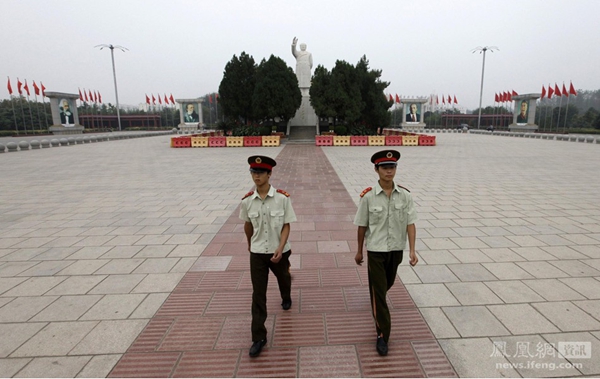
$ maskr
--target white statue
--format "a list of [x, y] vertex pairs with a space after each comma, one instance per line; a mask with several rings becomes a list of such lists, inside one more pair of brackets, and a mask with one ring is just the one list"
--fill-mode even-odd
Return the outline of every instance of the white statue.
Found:
[[300, 89], [301, 88], [309, 88], [311, 81], [311, 71], [313, 64], [312, 58], [312, 54], [306, 51], [306, 44], [300, 44], [300, 51], [296, 50], [297, 40], [295, 36], [291, 47], [293, 56], [296, 58], [296, 73]]

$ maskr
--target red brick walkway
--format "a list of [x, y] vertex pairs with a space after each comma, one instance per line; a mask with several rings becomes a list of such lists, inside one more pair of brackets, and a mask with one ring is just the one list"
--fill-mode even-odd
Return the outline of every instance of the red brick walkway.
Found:
[[352, 223], [356, 207], [320, 147], [306, 145], [288, 145], [280, 152], [271, 182], [274, 186], [289, 191], [299, 221], [292, 224], [292, 308], [288, 311], [282, 311], [275, 278], [271, 275], [268, 293], [268, 342], [259, 358], [251, 358], [247, 355], [251, 343], [250, 326], [251, 288], [248, 253], [242, 224], [236, 209], [201, 256], [232, 258], [225, 271], [205, 271], [196, 264], [185, 276], [144, 330], [111, 372], [110, 377], [425, 377], [456, 376], [454, 370], [401, 282], [397, 281], [390, 292], [388, 301], [393, 319], [388, 356], [380, 358], [375, 349], [375, 327], [370, 313], [366, 265], [358, 267], [353, 260], [356, 249], [356, 228]]

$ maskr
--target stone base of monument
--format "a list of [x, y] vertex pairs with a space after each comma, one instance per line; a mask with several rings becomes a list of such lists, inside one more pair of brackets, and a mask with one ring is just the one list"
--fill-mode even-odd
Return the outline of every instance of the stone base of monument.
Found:
[[198, 132], [200, 130], [198, 125], [196, 124], [187, 124], [183, 123], [178, 125], [180, 134], [189, 134]]
[[82, 134], [84, 130], [84, 126], [80, 125], [68, 126], [68, 127], [61, 125], [53, 125], [49, 127], [49, 131], [53, 133], [55, 135], [65, 135], [78, 134]]
[[[290, 120], [288, 127], [301, 126], [305, 126], [310, 125], [316, 127], [318, 120], [317, 116], [315, 112], [310, 103], [310, 98], [307, 94], [307, 96], [302, 96], [302, 101], [300, 107], [296, 112], [295, 116]], [[290, 134], [289, 129], [287, 134]]]
[[402, 122], [401, 125], [402, 129], [408, 129], [414, 131], [424, 131], [426, 124], [421, 122]]
[[510, 132], [519, 132], [532, 133], [537, 131], [539, 127], [535, 124], [510, 124], [508, 127]]

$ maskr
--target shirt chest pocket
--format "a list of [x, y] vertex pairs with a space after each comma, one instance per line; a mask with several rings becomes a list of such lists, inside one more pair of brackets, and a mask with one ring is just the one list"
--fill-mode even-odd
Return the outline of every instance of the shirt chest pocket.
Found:
[[250, 219], [252, 224], [255, 229], [259, 227], [260, 223], [260, 219], [259, 214], [258, 212], [250, 212], [249, 211], [248, 216]]
[[373, 224], [377, 224], [381, 222], [382, 222], [383, 216], [383, 207], [379, 206], [373, 206], [369, 208], [369, 223]]
[[394, 210], [394, 217], [395, 217], [401, 222], [402, 222], [406, 221], [407, 217], [407, 208], [406, 204], [402, 203], [395, 203], [393, 208]]
[[284, 211], [282, 210], [271, 210], [269, 214], [270, 214], [271, 225], [276, 228], [281, 228], [283, 227], [284, 219]]

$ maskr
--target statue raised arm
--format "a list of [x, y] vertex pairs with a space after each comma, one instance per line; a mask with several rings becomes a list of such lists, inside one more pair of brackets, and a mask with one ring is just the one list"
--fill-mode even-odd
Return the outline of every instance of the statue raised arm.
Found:
[[296, 73], [300, 89], [301, 88], [309, 88], [311, 79], [311, 71], [313, 64], [312, 58], [312, 54], [306, 50], [306, 44], [300, 44], [300, 51], [297, 50], [296, 47], [298, 39], [294, 37], [291, 47], [292, 53], [296, 60]]

